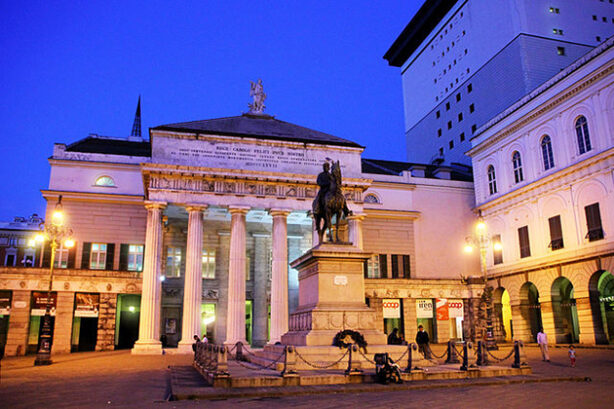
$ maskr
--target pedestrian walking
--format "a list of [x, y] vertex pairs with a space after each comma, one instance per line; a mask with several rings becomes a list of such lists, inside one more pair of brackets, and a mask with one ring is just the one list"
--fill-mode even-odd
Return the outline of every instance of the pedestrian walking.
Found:
[[416, 342], [418, 346], [419, 350], [424, 356], [427, 359], [431, 359], [431, 352], [429, 344], [430, 340], [428, 333], [424, 329], [422, 325], [418, 325], [418, 332], [416, 335]]
[[196, 352], [198, 344], [202, 343], [201, 342], [200, 337], [199, 339], [198, 335], [194, 335], [193, 340], [194, 338], [194, 343], [192, 344], [192, 348], [194, 352]]
[[569, 347], [568, 354], [570, 359], [570, 363], [571, 367], [575, 367], [576, 361], [576, 353], [573, 345], [570, 345]]
[[543, 332], [543, 328], [540, 328], [540, 330], [537, 335], [537, 342], [540, 348], [541, 353], [542, 357], [542, 361], [550, 362], [550, 359], [548, 351], [548, 346], [547, 335]]

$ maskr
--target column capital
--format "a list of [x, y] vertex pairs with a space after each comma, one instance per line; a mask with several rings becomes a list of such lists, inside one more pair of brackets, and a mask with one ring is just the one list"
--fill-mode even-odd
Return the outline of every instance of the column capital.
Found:
[[251, 208], [250, 206], [234, 205], [230, 205], [232, 206], [228, 206], [228, 209], [231, 214], [246, 214]]
[[149, 201], [144, 201], [145, 208], [149, 210], [152, 209], [163, 209], [167, 206], [167, 202]]
[[201, 212], [207, 209], [208, 205], [198, 204], [186, 204], [185, 207], [185, 209], [189, 212], [195, 211], [196, 212]]
[[280, 216], [287, 217], [291, 212], [291, 210], [289, 209], [277, 208], [272, 208], [268, 210], [268, 212], [269, 214], [274, 217], [278, 217]]
[[367, 213], [353, 213], [353, 214], [346, 217], [349, 220], [356, 220], [361, 221], [365, 219], [367, 215], [365, 214]]

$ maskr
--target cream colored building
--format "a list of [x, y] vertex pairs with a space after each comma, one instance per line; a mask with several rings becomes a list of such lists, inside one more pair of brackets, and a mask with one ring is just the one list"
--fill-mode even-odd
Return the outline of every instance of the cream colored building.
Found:
[[498, 322], [508, 336], [534, 341], [536, 332], [543, 327], [551, 342], [564, 343], [613, 343], [614, 337], [614, 194], [614, 38], [610, 38], [480, 128], [472, 140], [472, 148], [468, 153], [473, 161], [477, 207], [483, 214], [493, 242], [502, 242], [502, 252], [488, 249], [488, 274], [494, 287]]
[[[55, 319], [53, 353], [95, 349], [133, 348], [133, 353], [160, 353], [163, 347], [191, 351], [192, 336], [206, 333], [210, 340], [219, 344], [244, 340], [256, 347], [275, 342], [288, 330], [288, 314], [297, 307], [298, 275], [288, 264], [316, 244], [309, 211], [317, 190], [316, 178], [327, 158], [341, 161], [345, 195], [354, 214], [340, 228], [344, 239], [375, 255], [365, 266], [366, 300], [378, 313], [383, 330], [400, 327], [406, 338], [413, 338], [418, 323], [424, 323], [439, 341], [462, 337], [481, 285], [462, 284], [460, 277], [478, 273], [477, 260], [465, 258], [459, 250], [473, 219], [474, 194], [469, 167], [442, 167], [363, 159], [363, 147], [353, 142], [285, 122], [263, 114], [246, 114], [234, 117], [159, 126], [150, 130], [150, 140], [109, 138], [93, 135], [69, 145], [57, 144], [49, 161], [51, 168], [49, 187], [42, 191], [51, 213], [61, 195], [68, 225], [72, 227], [77, 244], [74, 249], [59, 249], [53, 283]], [[36, 351], [40, 322], [37, 307], [48, 283], [49, 251], [46, 246], [38, 268], [0, 268], [0, 288], [11, 293], [6, 350], [9, 356]]]

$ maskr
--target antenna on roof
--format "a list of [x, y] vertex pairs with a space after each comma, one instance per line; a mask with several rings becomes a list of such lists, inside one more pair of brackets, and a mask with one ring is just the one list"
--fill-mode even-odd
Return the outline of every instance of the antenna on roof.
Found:
[[131, 135], [129, 136], [133, 137], [137, 137], [141, 139], [142, 139], [141, 126], [141, 96], [139, 95], [137, 106], [134, 119]]

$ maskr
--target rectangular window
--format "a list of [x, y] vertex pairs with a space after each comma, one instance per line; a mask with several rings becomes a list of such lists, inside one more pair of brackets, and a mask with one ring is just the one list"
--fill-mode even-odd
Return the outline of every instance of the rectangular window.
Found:
[[167, 253], [166, 272], [166, 277], [180, 277], [181, 275], [182, 250], [180, 247], [168, 247]]
[[365, 273], [365, 278], [381, 278], [380, 271], [380, 255], [373, 255], [370, 259], [365, 262], [365, 266], [366, 270]]
[[440, 110], [436, 111], [436, 118], [440, 118], [440, 111], [438, 111]]
[[469, 109], [470, 113], [473, 113], [475, 111], [475, 107], [474, 104], [470, 104]]
[[601, 37], [600, 36], [596, 36], [596, 40], [597, 42], [601, 42]]
[[599, 240], [604, 238], [604, 233], [602, 228], [602, 224], [600, 214], [599, 203], [595, 203], [585, 207], [586, 220], [588, 233], [587, 233], [586, 237], [590, 241], [594, 241]]
[[449, 149], [453, 149], [454, 147], [454, 142], [455, 141], [451, 140], [449, 142]]
[[437, 132], [439, 138], [440, 137], [442, 136], [442, 130], [440, 127]]
[[472, 92], [472, 84], [468, 84], [467, 88], [467, 92], [470, 93]]
[[452, 127], [452, 121], [448, 121], [447, 126], [448, 129], [451, 129]]
[[558, 215], [548, 219], [549, 223], [550, 234], [551, 240], [549, 246], [552, 250], [556, 250], [560, 249], [564, 247], [560, 215]]
[[444, 148], [440, 147], [439, 150], [439, 155], [442, 156], [443, 156], [444, 152]]
[[475, 124], [474, 123], [471, 127], [472, 134], [473, 132], [474, 134], [477, 128], [477, 125]]
[[107, 244], [103, 243], [91, 243], [90, 262], [90, 269], [105, 269], [106, 265], [107, 251]]
[[460, 134], [460, 140], [461, 142], [465, 141], [465, 136], [464, 132]]
[[557, 55], [561, 56], [565, 56], [565, 48], [563, 47], [557, 47]]
[[449, 110], [450, 108], [450, 104], [448, 101], [445, 105], [446, 110]]
[[463, 116], [462, 112], [458, 114], [458, 122], [461, 122], [463, 120]]
[[502, 252], [501, 241], [501, 235], [493, 235], [492, 239], [493, 245], [493, 262], [495, 265], [504, 263], [503, 262]]
[[68, 267], [68, 263], [69, 249], [64, 247], [62, 243], [56, 250], [55, 258], [54, 263], [54, 268], [66, 268]]
[[388, 277], [387, 260], [387, 255], [385, 254], [380, 254], [379, 256], [380, 278], [386, 278]]
[[129, 245], [128, 250], [127, 267], [128, 271], [143, 271], [143, 261], [144, 245]]
[[519, 244], [520, 250], [520, 257], [523, 258], [531, 256], [529, 237], [528, 226], [524, 226], [518, 229]]
[[461, 95], [462, 94], [458, 93], [456, 95], [456, 100], [458, 103], [461, 99]]
[[216, 255], [215, 250], [211, 249], [203, 249], [202, 254], [202, 277], [208, 279], [214, 279], [215, 277], [216, 260], [215, 255]]

